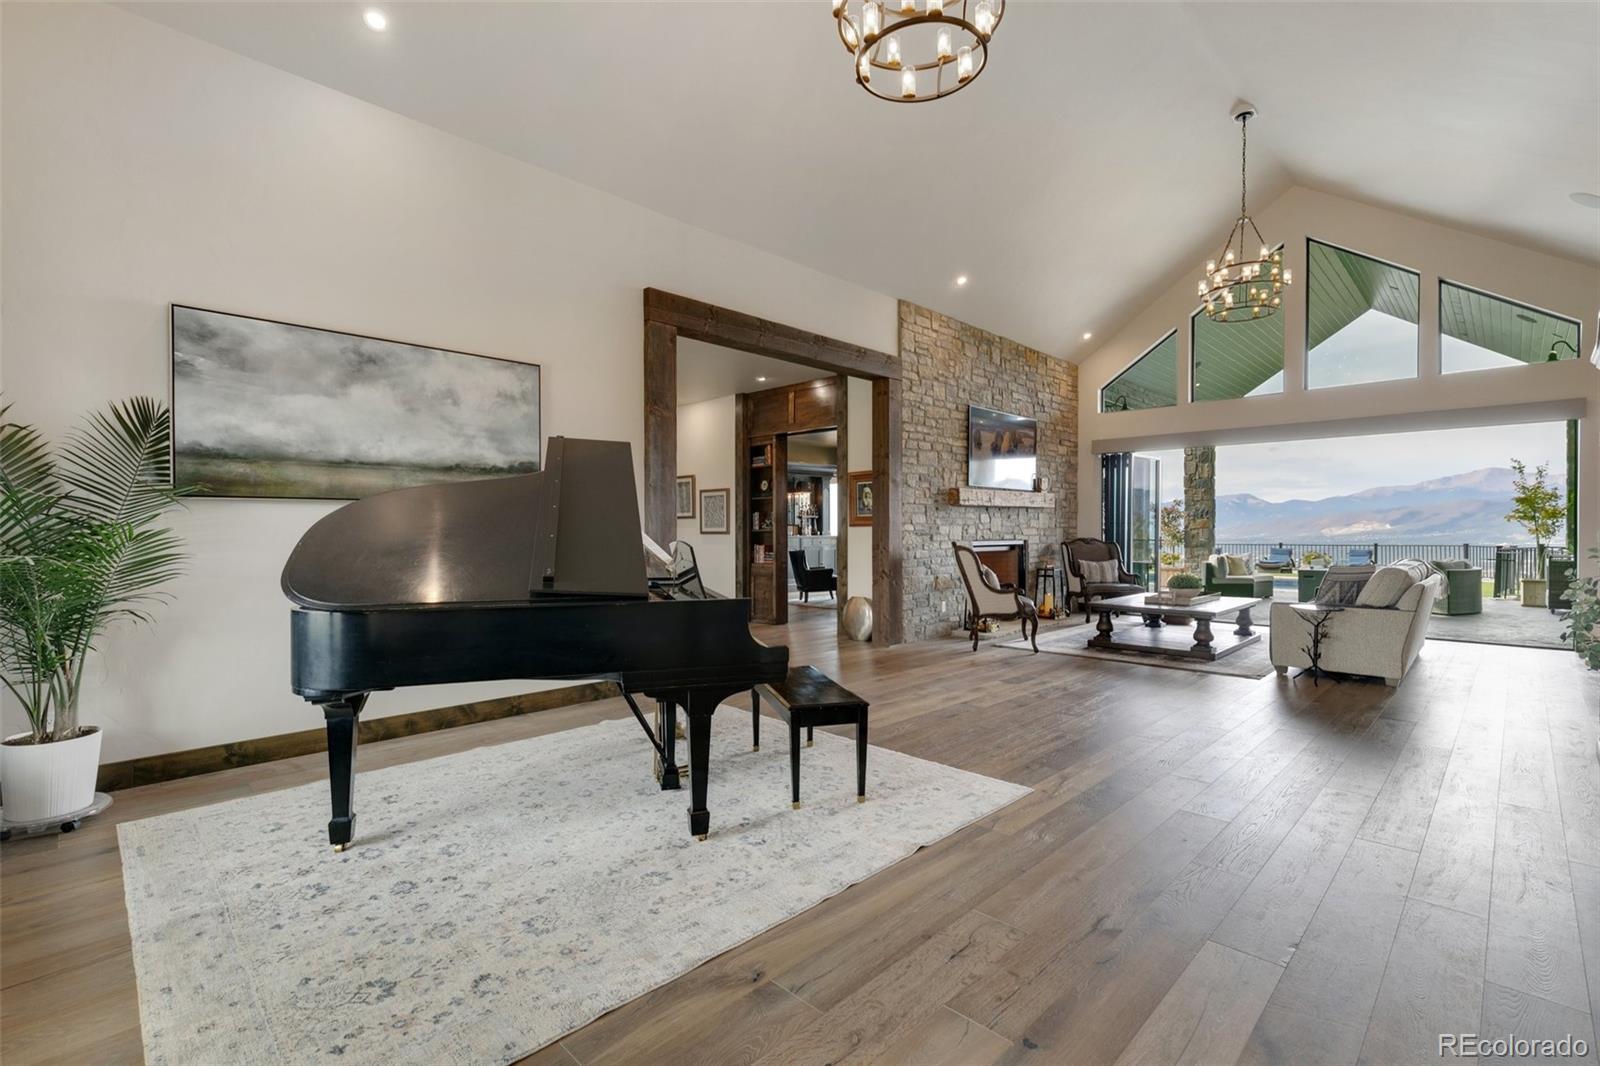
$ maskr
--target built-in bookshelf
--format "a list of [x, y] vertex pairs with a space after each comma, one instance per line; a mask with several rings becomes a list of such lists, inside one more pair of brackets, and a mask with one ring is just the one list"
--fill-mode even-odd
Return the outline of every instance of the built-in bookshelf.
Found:
[[749, 479], [749, 524], [748, 528], [750, 577], [749, 583], [752, 619], [760, 621], [777, 621], [776, 562], [781, 556], [783, 538], [781, 521], [783, 513], [778, 502], [786, 498], [781, 489], [781, 457], [776, 454], [778, 442], [775, 438], [752, 438], [748, 447]]

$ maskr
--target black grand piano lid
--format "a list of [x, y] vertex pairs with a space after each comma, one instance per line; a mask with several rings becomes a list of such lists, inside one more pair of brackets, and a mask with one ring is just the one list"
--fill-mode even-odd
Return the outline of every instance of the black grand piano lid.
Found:
[[560, 598], [643, 599], [647, 594], [631, 445], [625, 442], [553, 437], [547, 443], [545, 469], [535, 474], [394, 490], [347, 504], [318, 521], [304, 534], [285, 564], [281, 582], [285, 596], [301, 607], [323, 610], [358, 610], [484, 606]]

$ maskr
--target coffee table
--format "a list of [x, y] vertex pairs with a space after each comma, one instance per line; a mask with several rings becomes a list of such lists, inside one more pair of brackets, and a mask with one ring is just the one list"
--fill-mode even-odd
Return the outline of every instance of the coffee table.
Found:
[[[1260, 640], [1260, 635], [1252, 629], [1251, 610], [1265, 603], [1263, 599], [1247, 597], [1224, 597], [1189, 606], [1145, 604], [1143, 593], [1095, 601], [1091, 609], [1100, 612], [1095, 634], [1086, 644], [1095, 649], [1160, 655], [1205, 661], [1213, 661]], [[1141, 615], [1145, 622], [1141, 627], [1125, 626], [1118, 631], [1113, 621], [1113, 612]], [[1231, 633], [1214, 633], [1211, 623], [1218, 618], [1234, 618], [1235, 626]], [[1162, 619], [1175, 617], [1194, 619], [1193, 632], [1185, 627], [1166, 625]]]

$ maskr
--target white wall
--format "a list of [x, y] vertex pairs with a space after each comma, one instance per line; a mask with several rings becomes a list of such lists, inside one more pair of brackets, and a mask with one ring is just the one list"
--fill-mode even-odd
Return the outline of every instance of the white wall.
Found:
[[[701, 490], [722, 488], [729, 490], [730, 509], [734, 504], [735, 397], [729, 395], [697, 403], [682, 405], [677, 408], [677, 472], [679, 476], [694, 475], [696, 479], [696, 518], [678, 520], [676, 537], [693, 544], [703, 582], [707, 588], [727, 596], [736, 594], [735, 534], [701, 534], [698, 495]], [[730, 526], [735, 518], [730, 514]]]
[[[896, 306], [891, 299], [683, 224], [109, 6], [4, 4], [3, 8], [0, 298], [3, 389], [15, 415], [57, 437], [87, 410], [135, 393], [168, 394], [167, 307], [173, 301], [534, 362], [544, 366], [544, 432], [630, 440], [638, 460], [642, 437], [642, 288], [656, 286], [886, 351], [895, 350]], [[195, 500], [176, 522], [193, 558], [156, 626], [114, 634], [89, 674], [84, 720], [107, 726], [106, 761], [314, 727], [321, 716], [288, 692], [288, 606], [277, 587], [281, 565], [301, 532], [331, 506], [289, 501]], [[379, 716], [530, 688], [526, 683], [379, 694], [368, 713]], [[18, 729], [19, 711], [6, 705], [5, 728]]]
[[[1580, 550], [1595, 544], [1600, 534], [1600, 373], [1586, 359], [1448, 375], [1439, 373], [1437, 284], [1441, 277], [1573, 318], [1581, 323], [1583, 356], [1592, 350], [1600, 299], [1600, 270], [1346, 199], [1297, 187], [1284, 194], [1256, 218], [1266, 238], [1285, 242], [1285, 263], [1296, 276], [1283, 310], [1286, 344], [1283, 394], [1201, 403], [1189, 402], [1189, 316], [1196, 308], [1195, 284], [1205, 255], [1175, 266], [1183, 272], [1148, 307], [1080, 364], [1080, 530], [1099, 528], [1099, 453], [1116, 450], [1328, 436], [1580, 417]], [[1416, 379], [1312, 390], [1305, 389], [1305, 243], [1308, 236], [1413, 269], [1421, 274], [1419, 375]], [[1098, 409], [1100, 388], [1174, 327], [1180, 338], [1177, 407], [1101, 414]]]
[[847, 527], [849, 568], [847, 596], [871, 597], [873, 574], [872, 551], [873, 538], [871, 526], [848, 526], [849, 502], [849, 481], [845, 475], [850, 471], [871, 470], [873, 466], [872, 403], [872, 384], [869, 380], [852, 377], [848, 379], [847, 441], [848, 461], [841, 464], [841, 518]]

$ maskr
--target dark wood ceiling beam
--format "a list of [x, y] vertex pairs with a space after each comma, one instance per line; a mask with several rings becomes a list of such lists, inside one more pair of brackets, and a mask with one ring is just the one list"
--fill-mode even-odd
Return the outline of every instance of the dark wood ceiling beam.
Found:
[[897, 379], [902, 375], [897, 361], [886, 353], [649, 287], [645, 291], [645, 318], [673, 327], [680, 336], [797, 363], [832, 372], [845, 371], [862, 377]]

